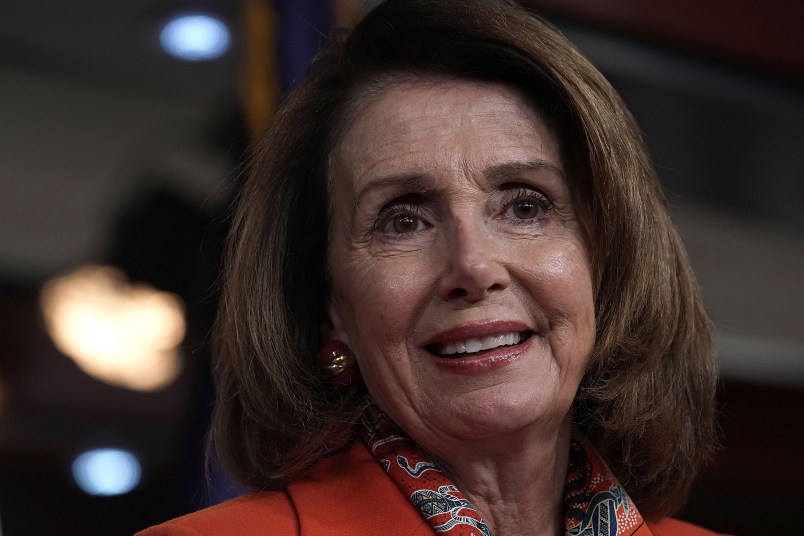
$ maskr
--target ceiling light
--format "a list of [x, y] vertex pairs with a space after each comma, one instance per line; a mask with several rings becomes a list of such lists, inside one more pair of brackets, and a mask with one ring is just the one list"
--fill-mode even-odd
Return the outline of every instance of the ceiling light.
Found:
[[57, 348], [72, 359], [83, 371], [97, 379], [113, 385], [141, 391], [152, 391], [165, 387], [179, 375], [181, 362], [177, 347], [184, 338], [186, 327], [183, 305], [178, 297], [142, 284], [132, 285], [121, 271], [110, 267], [89, 265], [48, 282], [42, 289], [41, 300], [46, 329]]
[[139, 462], [133, 454], [125, 450], [110, 448], [88, 450], [77, 457], [72, 464], [73, 475], [76, 482], [82, 490], [91, 495], [102, 496], [109, 496], [125, 494], [132, 490], [139, 484], [141, 475], [141, 467]]
[[224, 22], [213, 16], [202, 14], [184, 14], [169, 20], [162, 29], [160, 35], [160, 43], [164, 50], [176, 58], [186, 61], [200, 61], [214, 59], [224, 54], [229, 48], [231, 39], [229, 30]]

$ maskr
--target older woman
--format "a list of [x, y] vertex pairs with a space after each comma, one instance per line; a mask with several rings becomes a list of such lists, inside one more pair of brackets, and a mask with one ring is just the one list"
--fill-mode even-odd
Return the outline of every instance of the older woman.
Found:
[[666, 517], [678, 508], [711, 444], [715, 364], [708, 325], [687, 260], [637, 128], [610, 85], [558, 32], [512, 4], [473, 0], [388, 0], [317, 57], [306, 80], [284, 105], [256, 152], [236, 210], [217, 332], [218, 403], [212, 435], [221, 460], [240, 481], [260, 491], [149, 530], [146, 534], [266, 534], [679, 535], [712, 533]]

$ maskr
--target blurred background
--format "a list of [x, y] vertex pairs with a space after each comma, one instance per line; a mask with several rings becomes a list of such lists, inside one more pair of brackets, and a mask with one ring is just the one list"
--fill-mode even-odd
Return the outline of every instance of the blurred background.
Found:
[[[215, 311], [216, 283], [229, 202], [238, 189], [241, 158], [251, 135], [268, 122], [276, 102], [302, 77], [305, 64], [333, 27], [350, 25], [378, 1], [342, 0], [78, 0], [3, 0], [0, 13], [0, 535], [77, 534], [126, 534], [223, 499], [239, 491], [221, 475], [203, 476], [203, 442], [212, 400], [207, 336]], [[717, 333], [722, 377], [719, 402], [723, 447], [703, 475], [681, 517], [721, 531], [744, 535], [796, 533], [804, 500], [804, 432], [804, 146], [804, 11], [800, 2], [781, 0], [754, 1], [522, 0], [560, 28], [619, 89], [645, 133], [696, 270]]]

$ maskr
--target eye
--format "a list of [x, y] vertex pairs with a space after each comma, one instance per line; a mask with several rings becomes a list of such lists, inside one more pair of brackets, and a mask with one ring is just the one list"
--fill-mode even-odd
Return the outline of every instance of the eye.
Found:
[[428, 227], [427, 218], [422, 215], [422, 204], [426, 205], [426, 201], [421, 199], [419, 195], [407, 195], [393, 200], [381, 210], [375, 221], [374, 230], [389, 237], [409, 235], [424, 230]]
[[506, 210], [506, 215], [518, 219], [533, 219], [539, 216], [541, 211], [543, 210], [542, 206], [533, 199], [522, 199], [515, 201], [508, 206]]
[[538, 219], [544, 217], [551, 207], [551, 202], [544, 195], [537, 191], [529, 188], [521, 187], [510, 191], [509, 200], [505, 205], [504, 210], [504, 216], [514, 220], [522, 220], [529, 221]]
[[382, 231], [387, 234], [408, 234], [424, 229], [424, 222], [414, 214], [408, 213], [398, 213], [400, 214], [393, 215], [387, 220], [385, 222], [382, 228]]

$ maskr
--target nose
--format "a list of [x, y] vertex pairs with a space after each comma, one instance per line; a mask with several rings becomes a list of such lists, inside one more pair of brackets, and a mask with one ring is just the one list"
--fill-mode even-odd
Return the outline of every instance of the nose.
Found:
[[510, 284], [510, 275], [498, 256], [499, 246], [489, 234], [484, 223], [456, 222], [454, 233], [448, 236], [446, 246], [447, 268], [438, 285], [438, 294], [444, 301], [453, 301], [460, 300], [472, 303], [482, 300], [492, 293], [506, 289]]

